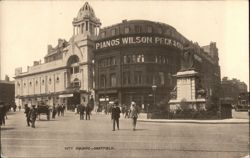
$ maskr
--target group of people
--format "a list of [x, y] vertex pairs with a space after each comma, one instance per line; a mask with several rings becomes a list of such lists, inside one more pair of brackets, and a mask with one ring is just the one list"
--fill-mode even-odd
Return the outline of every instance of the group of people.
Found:
[[35, 105], [32, 105], [32, 108], [28, 107], [27, 103], [26, 105], [25, 103], [25, 110], [24, 112], [26, 116], [27, 126], [30, 126], [30, 122], [31, 123], [31, 127], [34, 128], [35, 128], [35, 123], [37, 116], [37, 108], [36, 110]]
[[91, 110], [90, 106], [86, 105], [88, 106], [84, 106], [83, 104], [79, 104], [77, 107], [77, 109], [76, 113], [79, 113], [80, 115], [80, 120], [84, 120], [84, 113], [86, 117], [85, 118], [86, 120], [90, 120], [90, 116]]
[[[112, 107], [111, 114], [111, 118], [113, 121], [113, 131], [115, 131], [115, 125], [117, 125], [117, 129], [119, 130], [119, 120], [121, 111], [119, 105], [118, 107], [118, 102], [114, 102], [114, 105]], [[128, 109], [128, 113], [127, 115], [131, 115], [128, 117], [132, 118], [132, 121], [133, 129], [135, 132], [137, 120], [139, 112], [139, 108], [136, 106], [135, 102], [131, 102], [131, 106], [129, 110]], [[126, 119], [126, 114], [125, 113], [125, 117]]]
[[64, 116], [64, 114], [66, 106], [63, 104], [60, 105], [59, 103], [56, 107], [55, 104], [53, 104], [52, 111], [52, 118], [55, 119], [56, 114], [59, 116]]

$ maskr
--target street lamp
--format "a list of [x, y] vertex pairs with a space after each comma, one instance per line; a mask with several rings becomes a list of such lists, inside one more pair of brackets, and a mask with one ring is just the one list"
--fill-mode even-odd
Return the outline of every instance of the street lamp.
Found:
[[156, 106], [155, 101], [156, 103], [156, 97], [155, 93], [157, 86], [156, 85], [152, 85], [152, 88], [154, 96], [154, 108]]

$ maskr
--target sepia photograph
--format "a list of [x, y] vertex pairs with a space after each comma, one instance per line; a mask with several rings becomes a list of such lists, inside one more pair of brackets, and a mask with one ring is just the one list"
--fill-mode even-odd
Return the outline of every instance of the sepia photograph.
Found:
[[250, 113], [249, 94], [249, 2], [245, 0], [198, 1], [170, 0], [155, 1], [151, 0], [88, 0], [44, 0], [1, 0], [0, 5], [0, 158], [7, 158], [190, 158], [249, 158], [250, 139], [249, 134], [249, 117]]

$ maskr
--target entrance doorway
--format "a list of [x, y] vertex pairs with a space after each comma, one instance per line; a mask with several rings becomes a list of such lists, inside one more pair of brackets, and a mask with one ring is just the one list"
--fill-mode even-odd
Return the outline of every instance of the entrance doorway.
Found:
[[80, 93], [73, 93], [73, 97], [68, 98], [67, 104], [70, 105], [76, 105], [80, 104]]

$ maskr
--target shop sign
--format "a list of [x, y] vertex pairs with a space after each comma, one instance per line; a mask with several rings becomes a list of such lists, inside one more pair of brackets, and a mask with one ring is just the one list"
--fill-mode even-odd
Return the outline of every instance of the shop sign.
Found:
[[181, 49], [183, 49], [183, 45], [179, 42], [173, 39], [167, 38], [168, 37], [150, 36], [129, 36], [127, 37], [121, 37], [113, 39], [106, 40], [104, 41], [96, 42], [95, 48], [96, 50], [106, 48], [117, 46], [127, 45], [136, 44], [150, 44], [161, 45], [172, 46]]
[[60, 98], [73, 97], [73, 94], [62, 94], [64, 95], [59, 95], [59, 99]]

